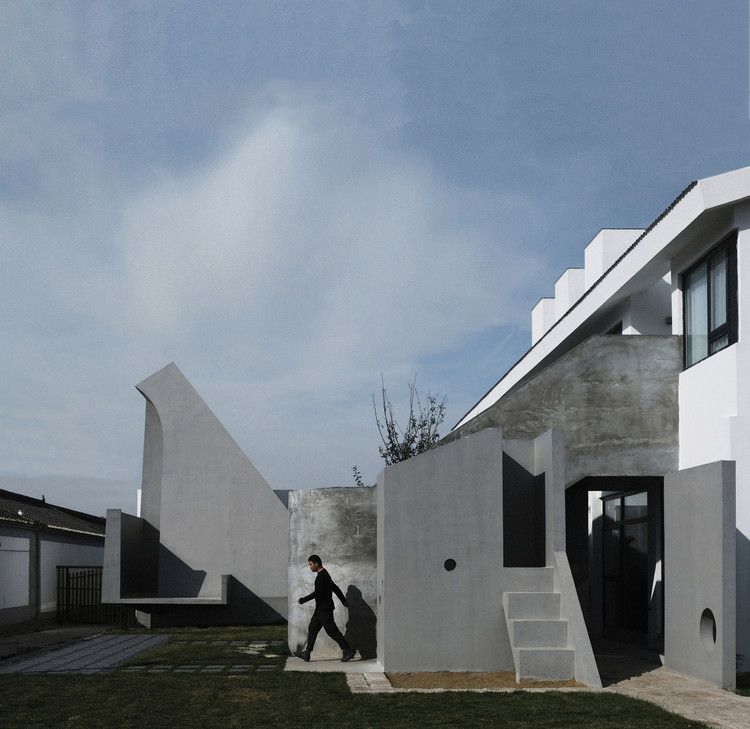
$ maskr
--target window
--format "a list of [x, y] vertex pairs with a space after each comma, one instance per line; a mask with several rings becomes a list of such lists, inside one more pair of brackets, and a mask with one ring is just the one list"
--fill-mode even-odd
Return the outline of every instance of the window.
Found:
[[737, 341], [737, 305], [736, 241], [737, 235], [736, 230], [726, 238], [705, 257], [683, 274], [684, 328], [684, 348], [685, 366], [689, 367]]

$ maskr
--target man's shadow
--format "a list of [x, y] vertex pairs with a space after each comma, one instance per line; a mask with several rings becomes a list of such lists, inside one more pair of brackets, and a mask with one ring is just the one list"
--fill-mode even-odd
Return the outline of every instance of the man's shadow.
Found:
[[353, 585], [349, 585], [346, 594], [349, 618], [346, 627], [345, 638], [352, 648], [359, 651], [362, 660], [369, 660], [377, 657], [376, 644], [376, 614], [363, 598], [361, 590]]

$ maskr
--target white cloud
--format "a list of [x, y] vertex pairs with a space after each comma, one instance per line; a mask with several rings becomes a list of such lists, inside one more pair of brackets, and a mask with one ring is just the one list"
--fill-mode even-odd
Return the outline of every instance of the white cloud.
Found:
[[395, 352], [407, 361], [451, 345], [467, 333], [518, 320], [517, 294], [535, 273], [540, 262], [522, 249], [518, 230], [536, 216], [532, 205], [524, 201], [454, 188], [440, 180], [426, 164], [386, 149], [371, 130], [341, 115], [338, 110], [287, 98], [253, 117], [247, 129], [223, 157], [181, 179], [172, 179], [141, 194], [127, 206], [119, 242], [128, 262], [123, 294], [131, 324], [168, 339], [179, 329], [191, 337], [221, 337], [215, 322], [223, 322], [232, 338], [244, 331], [246, 357], [257, 360], [258, 376], [267, 365], [277, 374], [310, 384], [341, 364], [343, 353], [356, 371], [364, 362], [385, 361]]
[[[526, 323], [528, 309], [520, 293], [541, 264], [523, 247], [523, 234], [538, 217], [533, 202], [454, 186], [444, 181], [426, 161], [406, 153], [387, 132], [346, 111], [349, 107], [288, 86], [271, 88], [219, 146], [223, 153], [203, 160], [184, 173], [149, 171], [149, 183], [136, 193], [90, 151], [78, 150], [75, 133], [60, 137], [59, 158], [40, 168], [41, 180], [56, 179], [70, 205], [35, 206], [0, 202], [0, 232], [6, 242], [0, 363], [6, 372], [0, 470], [34, 474], [78, 474], [131, 481], [140, 475], [143, 404], [132, 385], [174, 359], [266, 477], [276, 487], [328, 485], [349, 482], [351, 465], [359, 463], [368, 479], [377, 473], [377, 443], [369, 400], [383, 370], [394, 384], [410, 380], [421, 358], [460, 346], [467, 336], [503, 324]], [[66, 159], [78, 160], [74, 179], [59, 178]]]

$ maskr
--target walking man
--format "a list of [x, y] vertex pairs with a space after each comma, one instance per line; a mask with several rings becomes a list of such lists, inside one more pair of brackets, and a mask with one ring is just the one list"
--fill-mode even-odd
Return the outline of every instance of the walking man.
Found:
[[339, 646], [343, 652], [342, 662], [346, 662], [352, 659], [355, 653], [336, 625], [333, 614], [334, 610], [333, 593], [335, 592], [342, 604], [347, 608], [347, 602], [344, 595], [340, 589], [333, 581], [329, 573], [323, 568], [321, 559], [316, 553], [308, 557], [308, 564], [310, 568], [316, 575], [313, 593], [298, 599], [298, 603], [302, 604], [314, 599], [316, 604], [314, 612], [309, 624], [306, 649], [302, 651], [296, 651], [295, 655], [308, 662], [318, 634], [323, 627], [326, 632]]

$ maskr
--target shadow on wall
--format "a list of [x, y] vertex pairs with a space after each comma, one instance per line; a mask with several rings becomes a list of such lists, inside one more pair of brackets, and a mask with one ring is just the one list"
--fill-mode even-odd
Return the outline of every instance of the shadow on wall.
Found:
[[173, 552], [160, 543], [159, 548], [159, 594], [168, 597], [197, 597], [205, 581], [207, 573], [203, 570], [195, 570]]
[[[156, 605], [150, 607], [151, 619], [151, 627], [182, 627], [191, 626], [204, 627], [214, 625], [252, 625], [285, 624], [285, 618], [233, 576], [229, 576], [227, 604], [214, 606], [186, 603], [188, 604]], [[253, 620], [249, 621], [247, 616], [253, 616]]]
[[359, 651], [360, 655], [363, 660], [375, 659], [377, 655], [376, 647], [376, 614], [363, 598], [361, 590], [353, 585], [349, 585], [346, 594], [349, 618], [346, 626], [345, 635], [346, 640], [354, 649]]
[[[736, 529], [736, 568], [738, 576], [750, 573], [750, 541], [740, 529]], [[737, 644], [739, 648], [745, 636], [740, 634], [745, 630], [744, 626], [748, 624], [746, 595], [740, 594], [741, 587], [738, 580], [737, 589]], [[738, 652], [736, 656], [736, 668], [738, 680], [742, 682], [743, 687], [750, 685], [750, 655], [743, 654]], [[744, 617], [740, 614], [744, 612]]]

